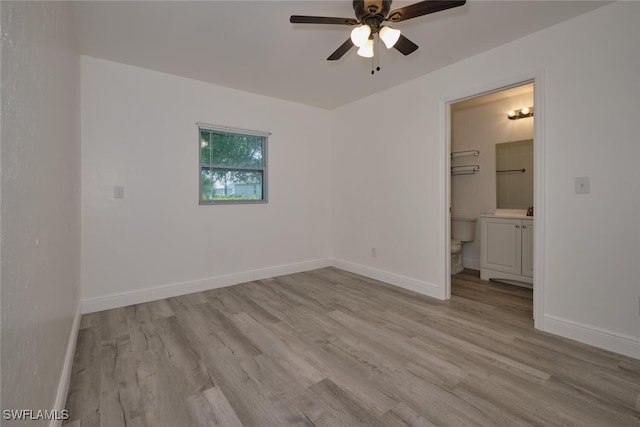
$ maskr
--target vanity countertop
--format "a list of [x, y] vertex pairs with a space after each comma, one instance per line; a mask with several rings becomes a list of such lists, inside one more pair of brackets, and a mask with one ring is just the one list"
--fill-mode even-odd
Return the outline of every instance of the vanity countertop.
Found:
[[526, 214], [510, 213], [494, 213], [492, 214], [484, 214], [479, 216], [482, 218], [496, 218], [517, 219], [534, 220], [534, 216], [526, 216]]

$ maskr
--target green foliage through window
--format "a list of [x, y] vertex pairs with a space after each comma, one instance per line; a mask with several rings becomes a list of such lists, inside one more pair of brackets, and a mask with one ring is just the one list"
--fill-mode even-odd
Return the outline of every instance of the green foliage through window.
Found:
[[200, 203], [204, 204], [220, 202], [225, 203], [245, 203], [266, 201], [265, 181], [266, 167], [266, 136], [258, 136], [200, 128]]

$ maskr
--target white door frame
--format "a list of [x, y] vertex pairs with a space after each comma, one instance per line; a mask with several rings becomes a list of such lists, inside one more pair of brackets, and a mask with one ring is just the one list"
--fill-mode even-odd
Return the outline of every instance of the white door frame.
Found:
[[440, 265], [441, 276], [439, 282], [445, 284], [439, 296], [443, 299], [451, 299], [450, 252], [450, 217], [451, 195], [450, 161], [451, 145], [451, 104], [467, 99], [473, 98], [528, 83], [534, 82], [534, 102], [535, 110], [534, 133], [534, 205], [535, 209], [534, 246], [533, 306], [534, 326], [538, 329], [542, 329], [544, 309], [544, 256], [545, 204], [544, 192], [546, 175], [544, 162], [545, 158], [544, 118], [545, 110], [544, 96], [545, 92], [544, 79], [544, 69], [525, 74], [491, 82], [483, 86], [465, 90], [458, 94], [441, 100], [440, 105], [440, 150], [441, 156], [440, 163], [441, 175], [443, 179], [440, 193], [441, 218], [440, 237], [443, 248]]

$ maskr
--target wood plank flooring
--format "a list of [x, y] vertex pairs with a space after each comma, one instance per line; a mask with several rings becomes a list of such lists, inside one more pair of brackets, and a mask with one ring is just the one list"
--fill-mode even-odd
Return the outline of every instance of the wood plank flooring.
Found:
[[67, 403], [70, 414], [69, 426], [427, 426], [640, 426], [640, 361], [533, 330], [531, 293], [528, 289], [485, 282], [467, 271], [452, 277], [453, 299], [442, 302], [334, 268], [328, 268], [85, 315], [81, 322]]

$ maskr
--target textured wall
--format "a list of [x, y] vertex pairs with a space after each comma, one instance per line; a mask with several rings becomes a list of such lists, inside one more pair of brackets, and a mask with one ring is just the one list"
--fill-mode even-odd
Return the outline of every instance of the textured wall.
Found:
[[[640, 259], [640, 172], [636, 164], [640, 151], [635, 115], [640, 108], [640, 88], [638, 77], [640, 66], [640, 2], [617, 2], [444, 68], [407, 83], [335, 110], [333, 158], [333, 253], [336, 258], [444, 287], [445, 238], [442, 232], [448, 207], [443, 204], [444, 126], [440, 118], [444, 101], [474, 91], [537, 72], [544, 72], [544, 105], [536, 105], [536, 112], [544, 111], [544, 188], [540, 189], [544, 199], [544, 220], [544, 238], [536, 243], [544, 248], [544, 287], [544, 325], [569, 325], [562, 331], [579, 330], [586, 334], [571, 336], [583, 340], [587, 336], [605, 346], [600, 336], [640, 357], [640, 318], [638, 314]], [[574, 194], [574, 177], [591, 176], [591, 194]], [[360, 125], [379, 115], [379, 105], [385, 105], [385, 126], [368, 127]], [[370, 257], [370, 246], [378, 246], [377, 258]]]
[[79, 93], [80, 63], [76, 50], [69, 4], [60, 2], [0, 2], [2, 35], [1, 58], [2, 100], [0, 216], [1, 251], [1, 336], [2, 408], [27, 409], [53, 409], [71, 330], [79, 301], [80, 233], [80, 172]]
[[[144, 292], [158, 296], [154, 289], [170, 287], [178, 291], [202, 283], [211, 283], [219, 278], [277, 266], [297, 264], [328, 258], [330, 250], [329, 216], [330, 184], [330, 113], [326, 110], [252, 94], [180, 77], [83, 56], [82, 61], [82, 298], [96, 300]], [[268, 204], [198, 206], [198, 176], [199, 142], [196, 122], [271, 132], [268, 143]], [[125, 186], [124, 199], [114, 199], [114, 186]]]

